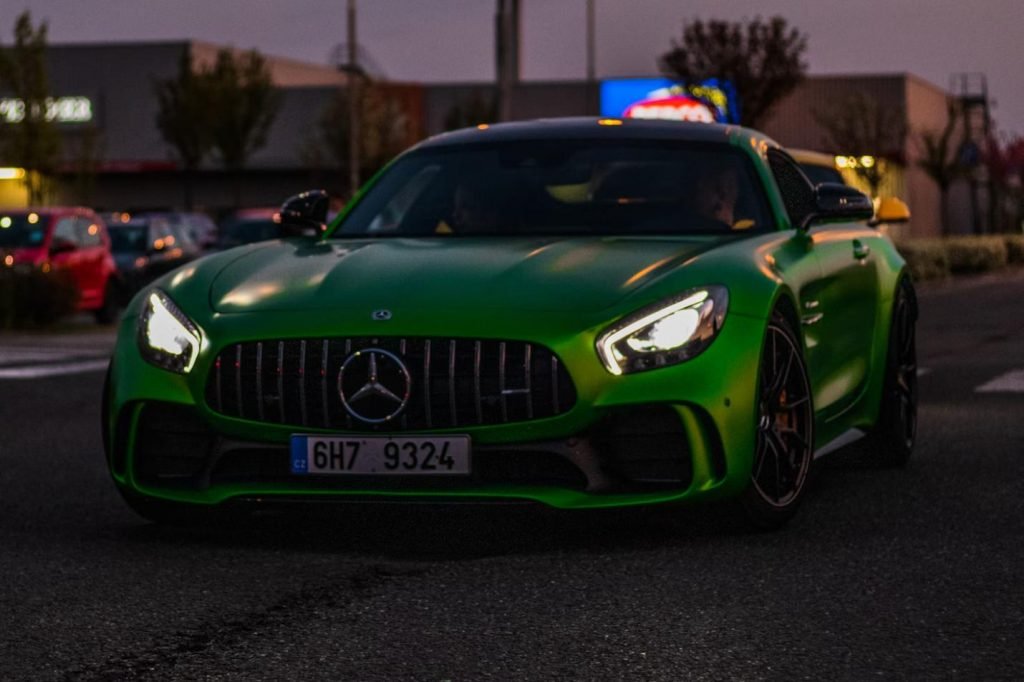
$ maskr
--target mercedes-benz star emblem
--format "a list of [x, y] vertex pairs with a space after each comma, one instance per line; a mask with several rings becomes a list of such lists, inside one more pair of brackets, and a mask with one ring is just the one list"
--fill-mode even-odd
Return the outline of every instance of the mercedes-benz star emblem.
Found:
[[386, 321], [392, 319], [392, 314], [390, 310], [386, 309], [374, 310], [371, 316], [374, 321]]
[[411, 377], [407, 368], [400, 358], [391, 352], [376, 348], [370, 348], [353, 352], [343, 363], [338, 376], [338, 390], [343, 405], [348, 413], [364, 423], [377, 424], [389, 421], [401, 413], [408, 402], [411, 391]]

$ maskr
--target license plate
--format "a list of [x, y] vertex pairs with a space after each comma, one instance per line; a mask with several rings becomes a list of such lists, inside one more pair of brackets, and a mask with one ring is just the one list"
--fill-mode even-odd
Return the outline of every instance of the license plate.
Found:
[[465, 475], [470, 473], [470, 436], [420, 437], [394, 437], [386, 436], [340, 437], [296, 434], [291, 437], [291, 473], [296, 474], [362, 475]]

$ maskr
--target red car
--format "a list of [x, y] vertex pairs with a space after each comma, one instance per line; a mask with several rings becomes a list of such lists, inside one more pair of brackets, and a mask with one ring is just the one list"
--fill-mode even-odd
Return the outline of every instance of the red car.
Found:
[[110, 323], [115, 320], [120, 301], [117, 270], [111, 251], [110, 241], [105, 224], [91, 209], [78, 207], [53, 207], [0, 212], [0, 264], [9, 267], [31, 267], [61, 269], [69, 271], [79, 290], [78, 310], [92, 311], [100, 323]]

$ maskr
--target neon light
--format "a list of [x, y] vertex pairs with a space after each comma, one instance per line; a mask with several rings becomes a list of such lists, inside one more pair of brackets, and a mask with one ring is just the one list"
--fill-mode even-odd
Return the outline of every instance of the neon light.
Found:
[[653, 119], [704, 122], [715, 122], [715, 117], [712, 111], [704, 104], [688, 97], [680, 96], [672, 96], [665, 98], [644, 100], [633, 104], [622, 115], [627, 118]]
[[[44, 102], [46, 120], [61, 123], [85, 123], [93, 120], [93, 107], [90, 99], [82, 96], [68, 96], [70, 97], [47, 98]], [[28, 109], [24, 100], [17, 98], [1, 98], [0, 103], [0, 121], [12, 124], [20, 123], [25, 119]]]

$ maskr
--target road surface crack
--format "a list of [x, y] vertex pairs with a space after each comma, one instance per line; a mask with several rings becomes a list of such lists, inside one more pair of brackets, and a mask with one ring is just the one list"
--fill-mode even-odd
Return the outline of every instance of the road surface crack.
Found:
[[312, 585], [303, 586], [300, 590], [286, 594], [267, 607], [206, 622], [195, 627], [167, 634], [142, 651], [123, 652], [100, 662], [67, 670], [60, 677], [65, 680], [107, 681], [162, 676], [172, 672], [174, 668], [208, 652], [224, 652], [240, 647], [251, 637], [274, 629], [311, 611], [343, 608], [360, 599], [370, 598], [375, 588], [392, 579], [423, 574], [425, 569], [377, 565], [360, 568], [354, 572]]

